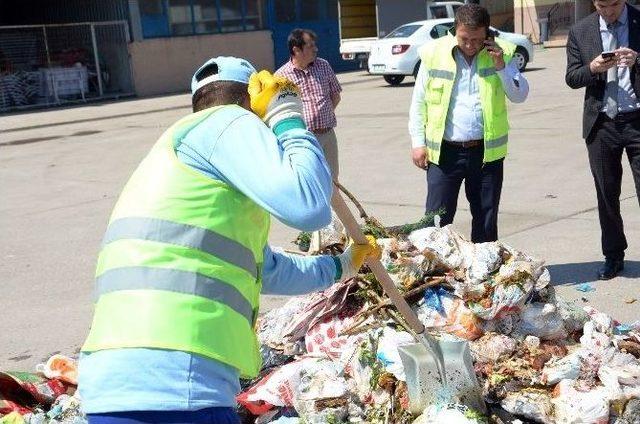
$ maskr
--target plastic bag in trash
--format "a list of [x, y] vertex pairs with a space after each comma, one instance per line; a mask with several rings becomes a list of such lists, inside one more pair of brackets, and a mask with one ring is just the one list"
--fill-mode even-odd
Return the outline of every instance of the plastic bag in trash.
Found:
[[640, 397], [640, 361], [631, 354], [617, 351], [615, 351], [612, 356], [602, 363], [598, 371], [598, 377], [605, 386], [609, 390], [609, 394], [612, 399], [627, 399], [633, 397]]
[[57, 398], [51, 408], [46, 414], [48, 418], [63, 423], [69, 423], [76, 420], [85, 418], [81, 410], [81, 403], [78, 397], [63, 394]]
[[554, 391], [554, 402], [556, 414], [556, 423], [561, 424], [582, 424], [586, 423], [599, 424], [607, 424], [609, 421], [609, 403], [608, 390], [602, 386], [593, 387], [590, 391], [578, 391], [573, 387], [574, 381], [570, 380], [563, 380], [559, 382]]
[[260, 344], [268, 346], [272, 348], [281, 349], [288, 343], [285, 335], [292, 321], [292, 317], [300, 315], [314, 299], [310, 296], [292, 297], [286, 304], [279, 308], [273, 309], [258, 319], [258, 329], [257, 333]]
[[580, 343], [582, 347], [592, 354], [600, 358], [605, 352], [610, 350], [609, 348], [612, 343], [612, 337], [604, 333], [596, 330], [596, 325], [598, 324], [591, 320], [584, 324], [583, 334], [580, 338]]
[[310, 254], [318, 253], [330, 246], [337, 244], [346, 244], [347, 240], [346, 233], [343, 224], [334, 212], [332, 210], [332, 219], [328, 226], [322, 228], [318, 231], [314, 231], [311, 236], [309, 251]]
[[547, 303], [531, 303], [524, 306], [520, 315], [521, 320], [516, 331], [523, 336], [530, 335], [536, 336], [542, 340], [554, 340], [565, 339], [567, 336], [567, 332], [564, 326], [564, 322], [554, 305]]
[[517, 347], [517, 342], [512, 338], [502, 334], [492, 333], [488, 333], [470, 343], [471, 351], [475, 362], [484, 363], [495, 363], [500, 357], [509, 356], [514, 353]]
[[521, 416], [539, 423], [547, 423], [551, 424], [555, 423], [554, 418], [552, 401], [548, 392], [543, 390], [535, 389], [524, 389], [518, 392], [508, 394], [501, 402], [501, 406], [508, 412], [512, 414]]
[[430, 227], [414, 231], [408, 236], [409, 241], [429, 260], [440, 265], [443, 271], [464, 267], [464, 256], [460, 250], [459, 245], [460, 241], [469, 243], [451, 229], [451, 225], [443, 228]]
[[516, 285], [518, 284], [504, 285], [494, 282], [492, 284], [492, 293], [486, 298], [476, 301], [469, 301], [468, 306], [477, 316], [485, 320], [492, 320], [505, 314], [513, 312], [519, 312], [524, 304], [532, 288], [532, 284], [528, 285]]
[[297, 412], [305, 423], [321, 424], [329, 422], [332, 418], [335, 422], [342, 422], [348, 415], [349, 396], [347, 384], [342, 374], [340, 367], [328, 360], [321, 360], [314, 362], [306, 362], [302, 367], [300, 373], [300, 382], [297, 387], [293, 402]]
[[406, 381], [404, 370], [398, 351], [398, 347], [409, 344], [416, 343], [414, 337], [410, 334], [404, 331], [397, 331], [390, 327], [384, 327], [382, 336], [379, 338], [376, 355], [378, 360], [384, 365], [386, 371], [392, 373], [397, 380]]
[[595, 330], [601, 333], [604, 333], [609, 335], [613, 333], [614, 328], [617, 323], [608, 315], [599, 311], [592, 307], [587, 306], [583, 309], [588, 315], [590, 320], [593, 324]]
[[283, 354], [280, 350], [273, 349], [265, 345], [260, 346], [260, 351], [262, 359], [262, 370], [278, 367], [284, 364], [293, 360], [293, 356]]
[[299, 424], [300, 422], [300, 418], [298, 417], [280, 417], [273, 421], [271, 421], [271, 424]]
[[516, 329], [520, 321], [520, 317], [518, 313], [514, 311], [503, 313], [499, 316], [492, 320], [484, 321], [482, 323], [482, 328], [484, 332], [494, 332], [506, 335], [511, 335]]
[[546, 363], [542, 372], [541, 379], [544, 384], [551, 386], [556, 384], [564, 379], [576, 380], [579, 377], [582, 363], [579, 353], [575, 352], [562, 358], [553, 358]]
[[503, 249], [500, 243], [494, 242], [489, 243], [480, 243], [476, 244], [470, 243], [464, 243], [460, 244], [460, 248], [464, 256], [464, 261], [466, 268], [466, 279], [472, 284], [478, 284], [486, 279], [502, 265], [502, 257]]
[[443, 287], [439, 286], [437, 287], [430, 287], [425, 290], [423, 298], [424, 300], [424, 305], [442, 315], [446, 315], [446, 311], [441, 301], [441, 297], [446, 297], [450, 295]]
[[277, 368], [248, 389], [237, 396], [238, 403], [244, 406], [255, 415], [260, 415], [271, 409], [272, 406], [293, 406], [293, 399], [295, 395], [296, 389], [300, 382], [300, 372], [305, 363], [310, 362], [317, 362], [316, 358], [303, 358]]
[[316, 355], [325, 355], [330, 358], [335, 359], [339, 359], [345, 350], [350, 350], [352, 346], [359, 344], [363, 338], [363, 334], [347, 335], [343, 335], [342, 332], [352, 326], [355, 322], [355, 314], [359, 311], [355, 310], [348, 313], [346, 311], [330, 316], [325, 317], [322, 321], [317, 323], [310, 328], [305, 336], [305, 346], [308, 353]]
[[577, 306], [573, 303], [566, 300], [560, 297], [554, 296], [554, 302], [558, 311], [564, 322], [565, 329], [570, 333], [583, 330], [584, 325], [590, 318], [583, 308]]
[[419, 318], [425, 327], [439, 329], [445, 332], [467, 340], [474, 340], [480, 337], [483, 333], [480, 321], [465, 304], [463, 300], [454, 296], [441, 287], [437, 289], [427, 289], [425, 301], [416, 310]]
[[78, 372], [76, 360], [61, 354], [57, 354], [52, 356], [43, 364], [36, 365], [36, 371], [40, 372], [46, 377], [50, 379], [58, 379], [70, 384], [77, 385], [77, 380]]
[[347, 386], [340, 366], [332, 361], [320, 359], [316, 361], [307, 361], [303, 363], [300, 372], [300, 381], [296, 389], [295, 400], [312, 400], [344, 397], [347, 393]]
[[488, 421], [481, 414], [472, 410], [465, 405], [459, 404], [448, 404], [446, 405], [432, 405], [426, 408], [422, 415], [420, 415], [412, 424], [484, 424]]

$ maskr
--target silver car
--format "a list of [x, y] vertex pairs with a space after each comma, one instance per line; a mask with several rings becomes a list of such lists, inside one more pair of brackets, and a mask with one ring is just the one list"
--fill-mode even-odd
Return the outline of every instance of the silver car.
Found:
[[[454, 22], [452, 18], [417, 21], [403, 25], [395, 29], [384, 38], [376, 41], [372, 44], [368, 64], [368, 69], [371, 74], [382, 75], [387, 83], [391, 85], [399, 85], [405, 77], [411, 75], [416, 76], [420, 65], [418, 50], [424, 43], [444, 36], [453, 28]], [[533, 61], [534, 52], [532, 43], [525, 35], [501, 31], [491, 28], [496, 33], [498, 38], [502, 38], [517, 45], [516, 51], [513, 58], [520, 71], [524, 70], [529, 62]]]

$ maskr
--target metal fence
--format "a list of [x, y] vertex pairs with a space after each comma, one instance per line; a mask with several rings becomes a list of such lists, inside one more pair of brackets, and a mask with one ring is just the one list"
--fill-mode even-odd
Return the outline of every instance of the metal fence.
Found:
[[103, 98], [110, 98], [134, 94], [130, 63], [127, 45], [130, 39], [127, 21], [110, 21], [67, 24], [14, 26], [0, 26], [0, 112], [40, 106], [65, 104]]

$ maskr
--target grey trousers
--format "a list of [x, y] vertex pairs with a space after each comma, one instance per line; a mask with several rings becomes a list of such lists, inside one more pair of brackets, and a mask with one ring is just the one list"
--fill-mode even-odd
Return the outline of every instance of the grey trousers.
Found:
[[330, 130], [324, 133], [320, 134], [315, 134], [320, 144], [323, 149], [325, 157], [329, 165], [332, 175], [333, 179], [338, 179], [339, 171], [338, 151], [337, 140], [335, 132], [332, 128]]

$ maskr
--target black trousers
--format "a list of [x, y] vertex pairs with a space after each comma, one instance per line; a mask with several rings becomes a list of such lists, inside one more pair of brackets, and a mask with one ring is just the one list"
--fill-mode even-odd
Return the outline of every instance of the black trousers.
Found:
[[619, 114], [613, 121], [601, 112], [587, 140], [587, 146], [590, 165], [596, 188], [601, 235], [602, 251], [605, 257], [615, 259], [623, 259], [627, 245], [620, 208], [621, 183], [623, 171], [621, 164], [623, 152], [626, 152], [631, 168], [635, 184], [636, 193], [640, 202], [640, 112], [633, 113]]
[[471, 238], [474, 243], [496, 241], [498, 237], [498, 211], [503, 179], [503, 160], [496, 161], [483, 164], [484, 147], [480, 146], [469, 148], [456, 147], [443, 142], [439, 164], [429, 163], [427, 171], [427, 188], [426, 213], [432, 213], [444, 208], [444, 213], [441, 217], [441, 226], [452, 223], [456, 212], [458, 195], [463, 179], [465, 183], [465, 193], [470, 205], [472, 217], [472, 227]]

